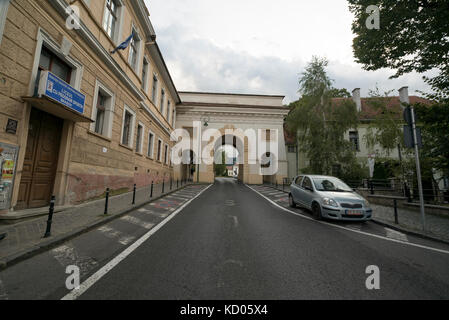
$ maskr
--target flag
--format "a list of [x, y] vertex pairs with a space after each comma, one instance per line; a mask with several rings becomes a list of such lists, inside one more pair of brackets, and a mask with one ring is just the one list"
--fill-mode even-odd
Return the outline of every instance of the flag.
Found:
[[134, 32], [132, 32], [130, 36], [116, 48], [110, 53], [113, 54], [118, 50], [122, 50], [126, 49], [133, 38], [134, 34]]

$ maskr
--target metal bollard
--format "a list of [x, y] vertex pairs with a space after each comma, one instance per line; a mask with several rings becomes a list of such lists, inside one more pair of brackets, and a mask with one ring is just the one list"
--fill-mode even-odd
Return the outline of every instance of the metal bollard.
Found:
[[51, 196], [51, 198], [49, 210], [49, 214], [47, 222], [46, 231], [44, 237], [45, 238], [50, 237], [51, 235], [51, 231], [52, 219], [54, 211], [55, 200], [55, 196]]
[[108, 188], [106, 189], [105, 202], [105, 207], [104, 214], [107, 215], [108, 213], [108, 207], [109, 195], [110, 189]]
[[164, 194], [165, 182], [165, 178], [162, 183], [162, 194]]
[[395, 220], [395, 224], [399, 224], [398, 219], [398, 214], [397, 205], [397, 201], [398, 200], [394, 199], [394, 212]]
[[282, 190], [284, 193], [284, 181], [283, 179], [282, 186]]
[[133, 196], [132, 205], [135, 205], [136, 191], [136, 184], [134, 184], [133, 189]]
[[179, 187], [179, 179], [177, 179], [177, 190]]
[[278, 183], [276, 179], [275, 188], [278, 189]]
[[374, 192], [374, 185], [372, 180], [369, 181], [370, 187], [370, 192], [373, 196]]
[[150, 198], [154, 197], [153, 196], [153, 180], [151, 184]]
[[172, 179], [170, 179], [170, 190], [172, 190]]

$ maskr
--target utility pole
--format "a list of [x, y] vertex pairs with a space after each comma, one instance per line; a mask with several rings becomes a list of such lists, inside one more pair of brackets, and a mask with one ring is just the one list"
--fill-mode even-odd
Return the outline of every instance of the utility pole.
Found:
[[426, 232], [426, 226], [425, 211], [423, 195], [422, 181], [420, 165], [419, 154], [418, 138], [417, 137], [416, 128], [415, 115], [413, 106], [410, 106], [410, 111], [412, 123], [412, 127], [413, 137], [415, 152], [415, 158], [417, 175], [417, 179], [419, 194], [420, 204], [420, 208], [422, 219], [422, 223], [423, 231]]

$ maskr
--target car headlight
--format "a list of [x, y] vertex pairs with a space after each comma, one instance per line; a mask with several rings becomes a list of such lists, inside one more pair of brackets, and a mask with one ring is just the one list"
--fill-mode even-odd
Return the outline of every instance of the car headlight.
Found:
[[328, 198], [324, 198], [323, 200], [323, 204], [326, 205], [334, 207], [338, 207], [338, 205], [336, 201], [332, 199]]
[[364, 200], [364, 205], [366, 208], [370, 208], [370, 203], [366, 200]]

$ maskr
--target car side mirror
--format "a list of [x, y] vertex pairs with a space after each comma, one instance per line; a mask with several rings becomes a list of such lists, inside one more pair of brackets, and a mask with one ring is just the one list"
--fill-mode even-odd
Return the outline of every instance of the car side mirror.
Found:
[[309, 187], [306, 187], [306, 189], [312, 192], [314, 191], [313, 188]]

